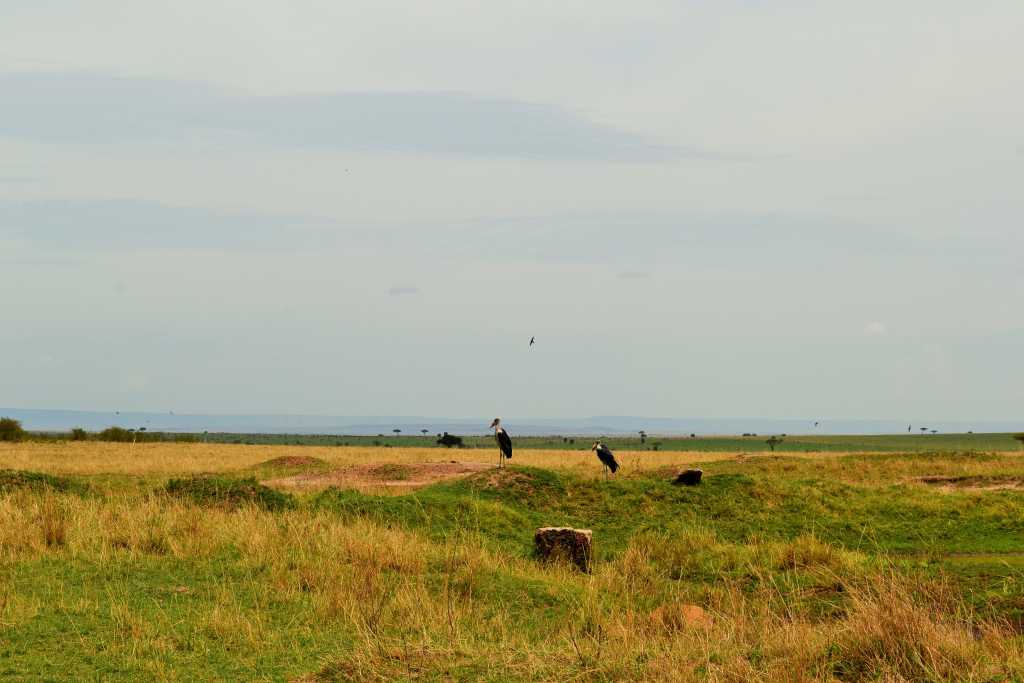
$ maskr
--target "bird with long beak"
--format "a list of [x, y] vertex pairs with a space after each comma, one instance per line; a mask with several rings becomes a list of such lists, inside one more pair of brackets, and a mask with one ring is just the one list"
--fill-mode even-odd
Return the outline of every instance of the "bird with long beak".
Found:
[[499, 449], [498, 467], [501, 468], [505, 459], [511, 459], [513, 450], [511, 438], [501, 425], [501, 418], [495, 418], [489, 427], [495, 430], [495, 436]]
[[596, 452], [598, 459], [601, 461], [606, 480], [607, 481], [609, 469], [613, 474], [618, 470], [619, 466], [612, 452], [609, 448], [599, 441], [595, 441], [591, 450]]

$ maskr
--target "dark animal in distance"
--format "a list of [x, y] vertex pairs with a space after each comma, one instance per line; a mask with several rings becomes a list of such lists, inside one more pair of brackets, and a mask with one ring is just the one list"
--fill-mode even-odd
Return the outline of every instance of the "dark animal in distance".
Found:
[[620, 467], [611, 450], [599, 441], [595, 441], [591, 450], [595, 451], [603, 466], [605, 477], [607, 480], [609, 469], [613, 475]]
[[503, 463], [505, 459], [511, 459], [513, 451], [511, 438], [501, 425], [501, 418], [495, 418], [489, 427], [495, 430], [495, 436], [499, 449], [499, 453], [498, 468], [503, 467]]
[[445, 446], [449, 448], [454, 447], [462, 448], [464, 445], [463, 440], [461, 437], [449, 434], [448, 432], [444, 432], [437, 440], [437, 444]]
[[535, 337], [532, 336], [530, 340], [529, 345], [531, 348], [535, 343]]

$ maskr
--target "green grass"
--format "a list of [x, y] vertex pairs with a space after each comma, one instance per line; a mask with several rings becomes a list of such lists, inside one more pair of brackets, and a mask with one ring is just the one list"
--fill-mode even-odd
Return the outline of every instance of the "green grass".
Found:
[[87, 485], [75, 479], [36, 472], [1, 469], [0, 474], [0, 495], [20, 490], [64, 492], [79, 494], [84, 494], [89, 490]]
[[572, 475], [531, 468], [508, 467], [495, 485], [489, 473], [437, 485], [407, 496], [385, 498], [332, 488], [314, 498], [311, 505], [347, 515], [365, 516], [380, 522], [422, 529], [438, 539], [456, 529], [471, 528], [507, 551], [528, 554], [534, 526], [565, 525], [594, 529], [599, 557], [611, 558], [625, 549], [634, 534], [649, 531], [677, 533], [696, 527], [709, 529], [721, 540], [740, 544], [756, 537], [785, 541], [808, 534], [844, 548], [872, 553], [933, 554], [1024, 551], [1024, 498], [1017, 492], [995, 491], [982, 496], [971, 494], [938, 494], [923, 488], [900, 485], [867, 487], [806, 477], [783, 478], [754, 470], [736, 472], [744, 467], [731, 462], [705, 465], [709, 472], [699, 487], [673, 486], [666, 477], [644, 476], [606, 482], [580, 479]]

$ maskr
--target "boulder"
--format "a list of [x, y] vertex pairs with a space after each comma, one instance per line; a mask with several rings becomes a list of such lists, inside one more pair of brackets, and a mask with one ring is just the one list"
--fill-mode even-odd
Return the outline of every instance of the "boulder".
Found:
[[576, 529], [569, 527], [543, 527], [536, 530], [534, 539], [536, 556], [540, 559], [545, 561], [562, 560], [571, 563], [581, 571], [589, 573], [592, 559], [592, 531], [588, 529]]
[[688, 469], [679, 473], [673, 481], [673, 484], [680, 485], [693, 486], [697, 485], [701, 482], [703, 471], [700, 469]]

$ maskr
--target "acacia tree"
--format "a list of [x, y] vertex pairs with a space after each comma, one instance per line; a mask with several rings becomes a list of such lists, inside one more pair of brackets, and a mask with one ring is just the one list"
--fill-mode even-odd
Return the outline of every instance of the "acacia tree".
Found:
[[641, 443], [645, 443], [647, 435], [645, 431], [643, 430], [639, 430], [638, 433], [640, 437]]
[[6, 417], [0, 418], [0, 441], [21, 441], [25, 436], [25, 432], [22, 427], [21, 422], [15, 419]]
[[420, 431], [423, 436], [426, 436], [429, 431], [428, 429], [424, 428], [420, 430]]
[[398, 428], [394, 428], [396, 429], [391, 430], [395, 433], [396, 437], [399, 436], [402, 430]]
[[784, 441], [783, 437], [773, 436], [766, 441], [766, 444], [769, 445], [772, 452], [774, 452], [776, 446]]

